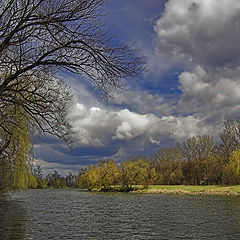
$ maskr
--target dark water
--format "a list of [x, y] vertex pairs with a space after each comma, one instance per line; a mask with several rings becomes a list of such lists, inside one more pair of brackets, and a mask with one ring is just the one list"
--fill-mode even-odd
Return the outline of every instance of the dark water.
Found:
[[37, 239], [139, 239], [160, 239], [158, 240], [191, 239], [195, 240], [202, 239], [213, 240], [232, 239], [236, 240], [240, 239], [240, 197], [206, 196], [187, 196], [140, 194], [102, 193], [97, 193], [81, 192], [77, 190], [30, 190], [25, 192], [16, 193], [11, 196], [10, 200], [6, 201], [0, 203], [0, 239]]

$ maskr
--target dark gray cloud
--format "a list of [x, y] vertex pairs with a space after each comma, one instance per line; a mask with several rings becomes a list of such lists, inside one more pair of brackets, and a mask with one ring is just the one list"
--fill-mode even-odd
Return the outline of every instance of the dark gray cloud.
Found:
[[175, 60], [186, 60], [192, 63], [199, 64], [205, 67], [225, 67], [238, 66], [240, 61], [240, 49], [239, 45], [240, 37], [240, 2], [237, 0], [182, 0], [169, 0], [165, 6], [165, 11], [155, 26], [157, 48], [156, 49], [159, 54], [163, 54]]
[[170, 99], [172, 100], [166, 99], [165, 100], [164, 95], [163, 95], [146, 90], [136, 89], [131, 89], [133, 90], [129, 90], [124, 93], [116, 95], [114, 101], [112, 101], [116, 104], [129, 106], [132, 110], [133, 109], [137, 112], [143, 114], [152, 113], [158, 116], [171, 116], [175, 109], [176, 98]]
[[182, 62], [187, 65], [191, 66], [191, 70], [185, 71], [179, 74], [178, 78], [179, 82], [179, 88], [182, 92], [176, 105], [178, 110], [181, 115], [190, 115], [202, 122], [202, 125], [211, 126], [212, 132], [218, 133], [224, 121], [239, 115], [240, 105], [240, 71], [239, 67], [240, 59], [240, 49], [239, 45], [240, 37], [240, 2], [236, 0], [231, 0], [227, 1], [223, 0], [184, 0], [180, 1], [176, 0], [169, 0], [166, 5], [164, 12], [157, 22], [154, 28], [156, 33], [155, 44], [156, 42], [156, 51], [162, 56], [164, 56], [176, 63], [176, 61]]
[[183, 72], [179, 77], [180, 87], [183, 93], [180, 98], [178, 105], [179, 110], [185, 113], [194, 112], [198, 114], [201, 118], [210, 123], [214, 125], [218, 125], [227, 119], [232, 118], [238, 116], [240, 108], [240, 77], [235, 77], [236, 73], [233, 69], [231, 74], [229, 74], [229, 77], [225, 76], [224, 70], [212, 73], [212, 74], [205, 71], [199, 67], [193, 72]]

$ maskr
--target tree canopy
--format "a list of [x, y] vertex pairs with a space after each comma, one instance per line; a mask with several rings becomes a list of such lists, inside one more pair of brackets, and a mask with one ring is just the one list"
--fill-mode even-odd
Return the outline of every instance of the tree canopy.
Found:
[[139, 51], [129, 45], [120, 43], [106, 28], [103, 22], [103, 0], [5, 0], [0, 2], [0, 84], [0, 99], [1, 109], [7, 105], [20, 105], [37, 126], [44, 132], [48, 132], [68, 141], [71, 133], [67, 119], [67, 112], [71, 98], [71, 93], [67, 86], [57, 80], [55, 74], [58, 70], [63, 69], [90, 79], [94, 85], [98, 88], [103, 96], [108, 97], [111, 90], [121, 88], [121, 78], [134, 77], [143, 70], [144, 59]]
[[[141, 52], [132, 45], [120, 42], [107, 28], [104, 23], [104, 13], [103, 8], [104, 0], [0, 0], [0, 131], [0, 156], [10, 147], [11, 129], [19, 124], [15, 120], [16, 111], [20, 111], [27, 123], [27, 127], [33, 132], [53, 134], [67, 143], [71, 143], [72, 129], [67, 116], [72, 99], [71, 89], [61, 80], [56, 76], [63, 71], [67, 71], [85, 79], [90, 80], [104, 98], [108, 98], [112, 90], [121, 89], [123, 78], [135, 77], [144, 70], [144, 59]], [[23, 131], [18, 128], [19, 132]]]
[[86, 171], [79, 172], [78, 179], [79, 188], [87, 188], [91, 189], [96, 188], [100, 190], [129, 190], [135, 185], [188, 185], [229, 185], [240, 184], [240, 162], [239, 137], [239, 119], [234, 119], [226, 122], [219, 136], [219, 141], [214, 141], [213, 137], [207, 135], [190, 137], [180, 144], [179, 142], [174, 146], [166, 148], [160, 148], [158, 152], [152, 157], [148, 157], [140, 156], [132, 157], [122, 162], [118, 166], [112, 159], [92, 166], [88, 166]]

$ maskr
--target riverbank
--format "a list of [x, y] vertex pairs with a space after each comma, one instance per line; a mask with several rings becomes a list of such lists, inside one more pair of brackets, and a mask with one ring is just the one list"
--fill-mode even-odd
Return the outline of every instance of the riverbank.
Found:
[[221, 186], [215, 185], [201, 186], [181, 185], [158, 185], [144, 186], [136, 185], [138, 186], [134, 186], [134, 191], [131, 191], [131, 193], [135, 193], [154, 194], [164, 194], [185, 195], [219, 195], [240, 196], [240, 185], [228, 186]]

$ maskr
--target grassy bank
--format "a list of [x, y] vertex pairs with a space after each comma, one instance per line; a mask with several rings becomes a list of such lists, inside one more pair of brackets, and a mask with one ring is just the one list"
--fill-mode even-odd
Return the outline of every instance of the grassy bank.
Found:
[[134, 193], [147, 193], [158, 194], [162, 194], [191, 195], [233, 195], [237, 196], [238, 194], [240, 197], [240, 185], [228, 186], [221, 186], [215, 185], [201, 186], [181, 185], [155, 185], [147, 186], [136, 185], [138, 186], [134, 186]]

